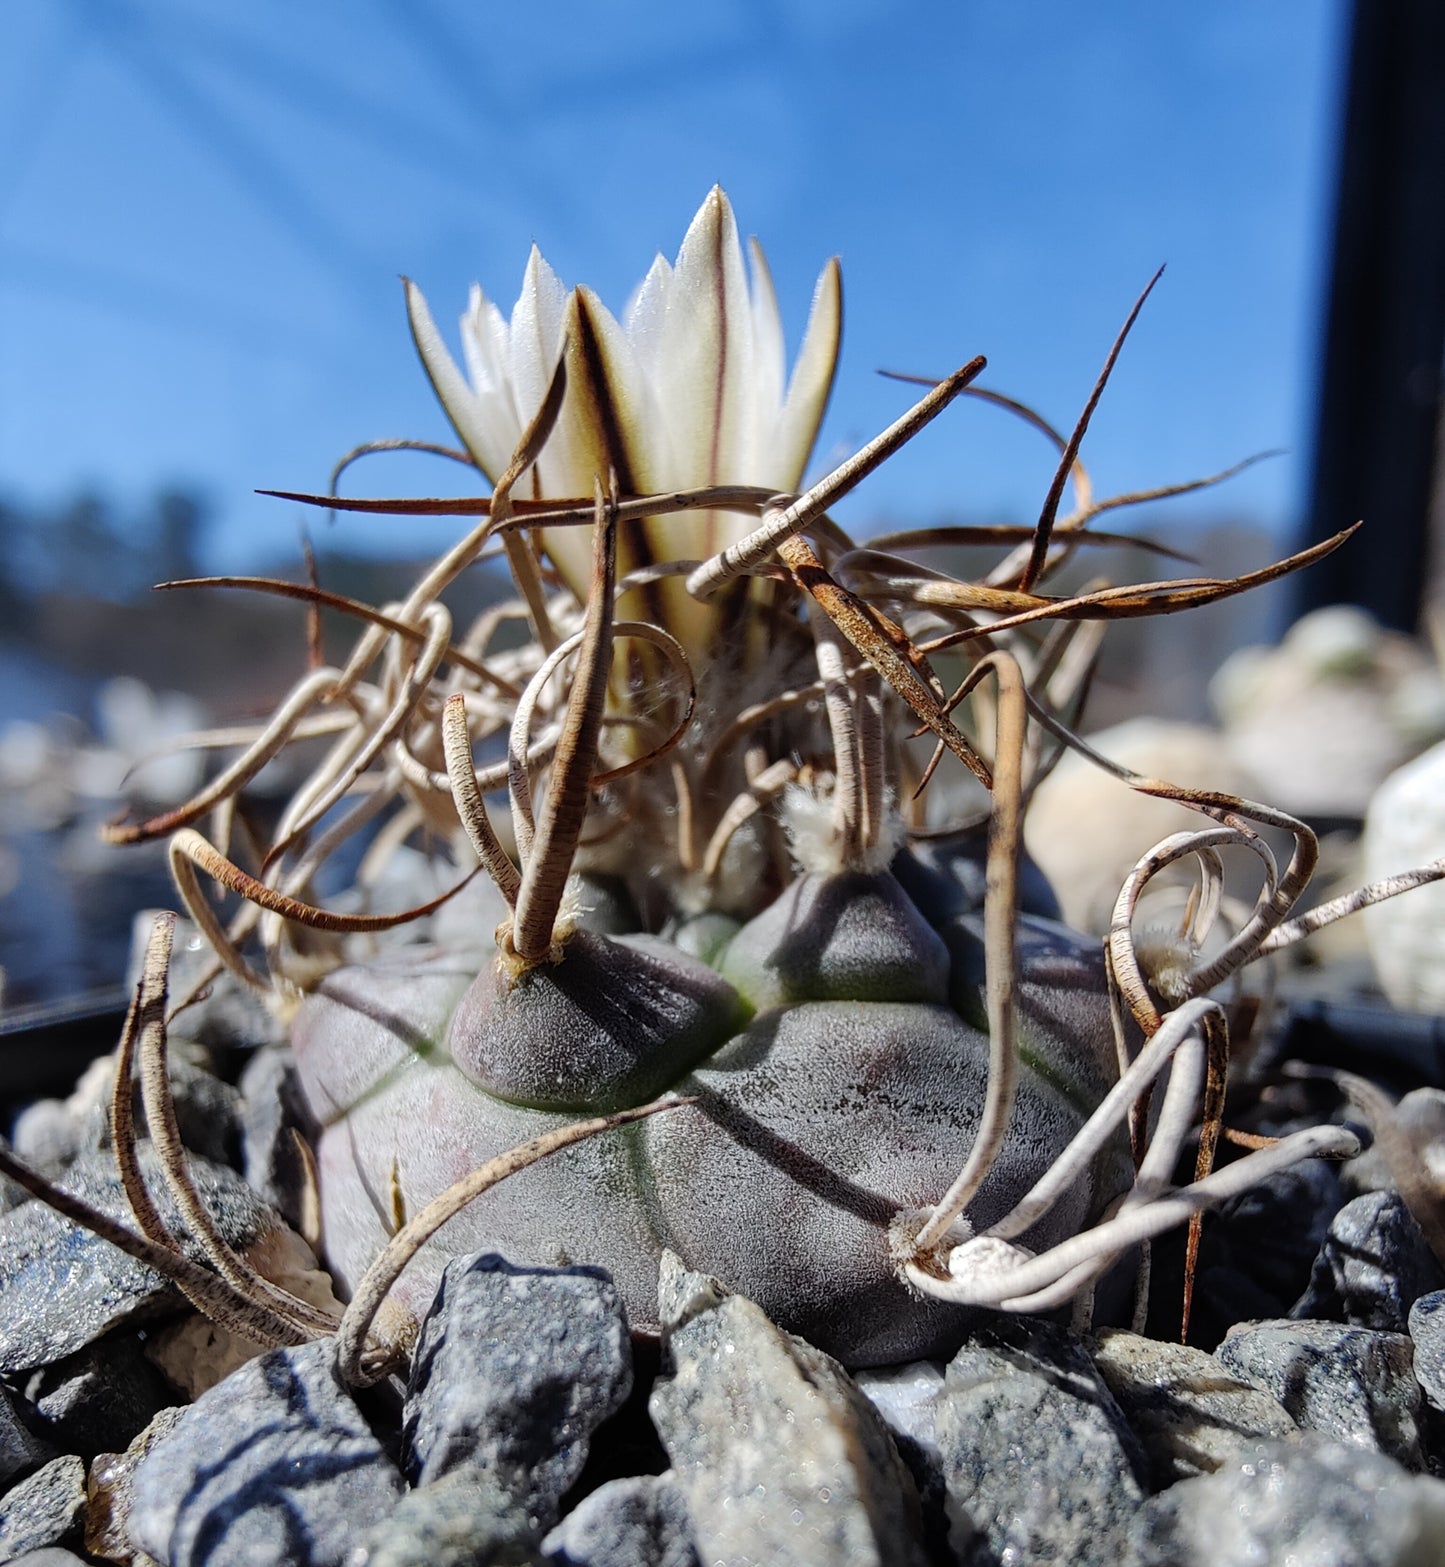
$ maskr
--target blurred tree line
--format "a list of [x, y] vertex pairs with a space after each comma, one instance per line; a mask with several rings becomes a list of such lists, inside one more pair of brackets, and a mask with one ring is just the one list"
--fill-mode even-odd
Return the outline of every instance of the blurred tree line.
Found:
[[131, 602], [156, 582], [197, 575], [200, 538], [207, 516], [205, 504], [192, 492], [162, 489], [138, 509], [121, 510], [113, 501], [88, 491], [58, 505], [26, 505], [0, 497], [0, 638], [16, 641], [30, 634], [38, 604], [52, 596], [118, 602]]
[[[0, 496], [0, 649], [20, 647], [30, 658], [88, 679], [128, 673], [159, 689], [181, 689], [237, 711], [259, 709], [290, 686], [309, 656], [305, 606], [261, 593], [223, 588], [159, 595], [149, 592], [156, 583], [206, 576], [213, 518], [211, 508], [196, 494], [176, 488], [160, 490], [141, 503], [127, 507], [93, 490], [51, 505], [28, 505]], [[308, 568], [304, 534], [280, 560], [256, 562], [257, 573], [305, 583], [311, 570], [324, 588], [374, 604], [403, 598], [425, 562], [378, 558], [349, 551], [344, 541], [323, 530]], [[503, 575], [486, 569], [469, 571], [446, 592], [448, 606], [461, 626], [512, 590]], [[323, 656], [344, 659], [356, 635], [357, 621], [329, 610], [321, 615]]]

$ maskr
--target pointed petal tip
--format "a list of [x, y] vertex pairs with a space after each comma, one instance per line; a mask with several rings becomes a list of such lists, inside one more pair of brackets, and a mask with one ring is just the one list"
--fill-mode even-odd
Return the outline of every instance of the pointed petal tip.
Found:
[[729, 236], [734, 247], [741, 250], [735, 216], [730, 201], [719, 185], [714, 185], [695, 214], [685, 234], [677, 256], [677, 266], [682, 267], [686, 255], [701, 248], [703, 254], [715, 254], [719, 243], [726, 243]]
[[610, 334], [617, 334], [625, 340], [625, 335], [612, 312], [593, 289], [585, 285], [578, 285], [572, 290], [569, 298], [567, 319], [569, 324], [575, 320], [584, 318], [591, 323], [598, 324]]
[[841, 263], [841, 256], [833, 255], [825, 264], [819, 278], [819, 287], [826, 281], [828, 285], [838, 296], [841, 305], [842, 282]]

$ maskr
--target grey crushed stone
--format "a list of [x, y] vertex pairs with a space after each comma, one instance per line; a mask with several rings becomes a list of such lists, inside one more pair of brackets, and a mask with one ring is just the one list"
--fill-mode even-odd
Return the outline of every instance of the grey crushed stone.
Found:
[[1345, 1200], [1337, 1162], [1312, 1158], [1282, 1170], [1220, 1207], [1205, 1230], [1196, 1278], [1194, 1316], [1201, 1328], [1213, 1322], [1219, 1335], [1241, 1318], [1261, 1319], [1285, 1316], [1305, 1290], [1332, 1219]]
[[1274, 1395], [1301, 1428], [1360, 1448], [1382, 1452], [1414, 1470], [1423, 1467], [1420, 1425], [1420, 1390], [1413, 1373], [1413, 1347], [1406, 1336], [1328, 1322], [1280, 1320], [1240, 1324], [1230, 1331], [1215, 1353], [1232, 1374]]
[[[68, 1221], [39, 1201], [30, 1201], [0, 1215], [0, 1372], [11, 1373], [50, 1363], [73, 1354], [119, 1323], [179, 1306], [182, 1297], [152, 1269]], [[233, 1248], [242, 1252], [281, 1221], [232, 1170], [198, 1158], [191, 1160], [192, 1178], [220, 1233]], [[107, 1153], [80, 1154], [57, 1184], [114, 1218], [132, 1223], [113, 1158]], [[179, 1214], [162, 1181], [154, 1153], [146, 1143], [141, 1150], [142, 1170], [164, 1220], [179, 1230]], [[198, 1258], [199, 1248], [187, 1241], [187, 1249]]]
[[542, 1557], [552, 1567], [700, 1567], [685, 1496], [671, 1475], [629, 1477], [608, 1482], [582, 1500], [542, 1542]]
[[1155, 1489], [1222, 1467], [1258, 1439], [1296, 1439], [1298, 1427], [1277, 1398], [1230, 1373], [1215, 1356], [1195, 1347], [1154, 1340], [1122, 1330], [1105, 1330], [1094, 1339], [1094, 1362], [1145, 1451]]
[[80, 1125], [63, 1100], [42, 1098], [28, 1105], [16, 1116], [11, 1129], [11, 1143], [16, 1157], [52, 1180], [59, 1175], [80, 1151], [82, 1134]]
[[162, 1408], [176, 1402], [176, 1396], [148, 1359], [143, 1344], [133, 1335], [110, 1335], [57, 1362], [35, 1369], [24, 1383], [24, 1391], [45, 1434], [62, 1450], [88, 1456], [129, 1443]]
[[66, 1454], [50, 1461], [28, 1478], [17, 1483], [0, 1500], [0, 1563], [13, 1561], [16, 1557], [50, 1546], [81, 1546], [86, 1504], [86, 1467], [80, 1458]]
[[857, 1386], [882, 1417], [918, 1490], [924, 1525], [924, 1539], [930, 1558], [947, 1559], [949, 1526], [943, 1456], [937, 1437], [937, 1402], [944, 1386], [945, 1363], [927, 1360], [886, 1367], [856, 1370], [851, 1374]]
[[366, 1567], [542, 1567], [538, 1531], [511, 1497], [498, 1490], [489, 1476], [458, 1469], [405, 1495], [395, 1510], [371, 1531], [362, 1548]]
[[952, 1548], [960, 1556], [981, 1546], [1005, 1562], [1059, 1562], [1115, 1567], [1131, 1518], [1143, 1499], [1143, 1458], [1115, 1400], [1083, 1346], [1058, 1326], [1026, 1318], [1000, 1318], [974, 1333], [949, 1364], [937, 1406], [936, 1425], [948, 1496]]
[[43, 1547], [12, 1559], [12, 1567], [86, 1567], [85, 1561], [70, 1551], [60, 1547]]
[[902, 1450], [905, 1443], [915, 1447], [937, 1464], [942, 1463], [936, 1428], [937, 1397], [944, 1386], [945, 1364], [933, 1361], [917, 1361], [898, 1366], [859, 1370], [853, 1373], [855, 1383], [881, 1415]]
[[922, 1567], [922, 1523], [914, 1487], [882, 1420], [836, 1361], [776, 1327], [753, 1302], [727, 1292], [715, 1279], [688, 1271], [672, 1252], [664, 1252], [659, 1293], [666, 1374], [657, 1381], [648, 1404], [687, 1504], [701, 1561], [765, 1561], [778, 1567], [812, 1567], [821, 1562]]
[[198, 1399], [153, 1445], [134, 1473], [126, 1528], [132, 1543], [168, 1567], [225, 1567], [238, 1562], [299, 1562], [315, 1567], [344, 1567], [369, 1531], [391, 1512], [404, 1492], [401, 1476], [386, 1455], [336, 1372], [334, 1341], [324, 1340], [293, 1348], [274, 1350], [246, 1365]]
[[1182, 1482], [1148, 1501], [1136, 1519], [1123, 1567], [1406, 1567], [1434, 1567], [1445, 1554], [1445, 1482], [1410, 1474], [1387, 1457], [1353, 1446], [1311, 1438], [1299, 1443], [1262, 1442], [1213, 1474]]
[[12, 1567], [86, 1567], [85, 1561], [70, 1551], [60, 1547], [43, 1547], [12, 1559]]
[[1396, 1333], [1405, 1333], [1411, 1304], [1422, 1295], [1445, 1286], [1445, 1274], [1401, 1196], [1395, 1191], [1374, 1191], [1352, 1199], [1335, 1216], [1315, 1264], [1308, 1289], [1288, 1315], [1295, 1318], [1339, 1320], [1347, 1324]]
[[1408, 1330], [1414, 1346], [1414, 1374], [1428, 1404], [1436, 1411], [1445, 1411], [1445, 1289], [1421, 1297], [1412, 1306], [1408, 1321]]
[[22, 1417], [15, 1397], [8, 1388], [0, 1384], [0, 1486], [6, 1485], [19, 1476], [34, 1470], [54, 1455], [54, 1448], [32, 1432]]
[[607, 1275], [594, 1268], [516, 1268], [494, 1253], [451, 1261], [423, 1325], [414, 1355], [403, 1419], [406, 1470], [413, 1483], [423, 1487], [459, 1469], [484, 1477], [502, 1495], [512, 1497], [539, 1535], [556, 1521], [562, 1496], [580, 1474], [595, 1428], [623, 1404], [632, 1386], [630, 1339], [618, 1293]]

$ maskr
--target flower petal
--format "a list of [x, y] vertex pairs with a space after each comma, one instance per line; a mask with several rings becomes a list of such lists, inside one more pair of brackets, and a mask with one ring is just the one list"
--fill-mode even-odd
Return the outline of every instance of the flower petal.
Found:
[[[714, 186], [690, 226], [675, 265], [657, 365], [656, 391], [670, 428], [675, 465], [662, 478], [667, 488], [744, 480], [736, 469], [751, 396], [752, 326], [747, 284], [735, 218], [725, 195]], [[749, 475], [757, 483], [773, 482], [763, 475]]]
[[522, 430], [506, 398], [492, 397], [485, 402], [472, 391], [441, 338], [422, 293], [410, 279], [404, 279], [406, 302], [414, 342], [434, 391], [468, 453], [485, 475], [493, 481], [505, 468]]
[[798, 487], [824, 415], [832, 387], [841, 342], [842, 326], [842, 289], [839, 263], [836, 257], [829, 262], [819, 278], [802, 347], [790, 381], [779, 424], [774, 452], [780, 467], [779, 487], [793, 492]]
[[487, 298], [478, 285], [472, 285], [467, 308], [461, 319], [461, 341], [466, 370], [473, 392], [481, 399], [496, 395], [505, 395], [510, 406], [508, 326], [496, 304]]
[[752, 368], [751, 448], [746, 458], [746, 471], [766, 472], [771, 466], [768, 456], [777, 438], [778, 421], [783, 405], [785, 362], [784, 334], [773, 281], [763, 250], [755, 238], [748, 240], [751, 278]]
[[673, 267], [660, 253], [629, 301], [623, 316], [623, 324], [642, 373], [651, 379], [656, 377], [664, 344], [663, 338], [666, 316], [672, 297]]
[[[524, 428], [540, 406], [550, 384], [560, 352], [568, 292], [534, 244], [530, 254], [520, 294], [512, 313], [508, 338], [508, 366], [512, 396], [519, 421]], [[536, 466], [543, 485], [550, 470], [556, 465], [550, 443]]]
[[[567, 393], [544, 459], [548, 496], [590, 497], [597, 480], [607, 487], [610, 472], [615, 471], [622, 494], [646, 493], [650, 483], [644, 442], [655, 421], [646, 384], [624, 331], [591, 291], [579, 288], [569, 297], [565, 316]], [[555, 529], [545, 530], [545, 547], [574, 594], [585, 600], [591, 573], [591, 542], [586, 529]], [[639, 564], [628, 546], [637, 531], [630, 527], [619, 536], [618, 570], [621, 575]]]

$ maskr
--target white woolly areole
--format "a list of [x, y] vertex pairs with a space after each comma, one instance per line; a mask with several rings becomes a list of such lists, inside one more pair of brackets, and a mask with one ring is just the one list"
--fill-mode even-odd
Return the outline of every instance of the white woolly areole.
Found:
[[1135, 939], [1135, 953], [1141, 970], [1162, 999], [1173, 1006], [1189, 999], [1191, 980], [1200, 960], [1200, 948], [1198, 943], [1180, 932], [1163, 927], [1148, 928]]
[[[901, 1268], [916, 1261], [919, 1255], [917, 1241], [919, 1235], [932, 1219], [935, 1211], [930, 1205], [898, 1211], [890, 1222], [888, 1233], [888, 1248], [894, 1263]], [[941, 1255], [973, 1238], [974, 1230], [965, 1217], [959, 1216], [952, 1221], [933, 1250]]]
[[960, 1289], [950, 1292], [950, 1298], [967, 1302], [969, 1295], [976, 1291], [976, 1300], [986, 1303], [997, 1300], [997, 1292], [988, 1287], [1006, 1279], [1022, 1265], [1032, 1260], [1035, 1254], [1026, 1248], [994, 1236], [980, 1235], [954, 1247], [948, 1257], [947, 1265], [949, 1273]]
[[850, 853], [836, 820], [832, 787], [821, 789], [795, 784], [784, 790], [778, 811], [795, 864], [805, 873], [828, 876], [854, 870], [876, 875], [888, 869], [902, 843], [906, 831], [890, 797], [885, 801], [883, 819], [874, 841]]

